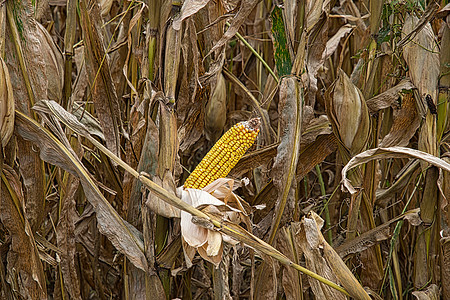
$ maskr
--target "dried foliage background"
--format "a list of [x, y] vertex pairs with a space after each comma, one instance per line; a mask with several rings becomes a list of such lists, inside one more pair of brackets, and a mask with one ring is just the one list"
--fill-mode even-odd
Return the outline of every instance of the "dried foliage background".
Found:
[[[344, 299], [350, 295], [355, 299], [450, 299], [450, 214], [448, 204], [450, 189], [449, 99], [450, 91], [450, 7], [447, 1], [406, 0], [402, 1], [300, 0], [271, 1], [241, 0], [130, 1], [106, 0], [8, 0], [0, 2], [0, 121], [1, 136], [0, 241], [0, 299]], [[238, 187], [234, 192], [242, 198], [240, 219], [227, 219], [228, 214], [211, 205], [195, 208], [181, 201], [176, 190], [220, 136], [235, 123], [259, 116], [262, 129], [253, 147], [230, 173]], [[239, 243], [219, 243], [218, 255], [209, 256], [211, 249], [189, 248], [181, 235], [180, 208], [194, 215], [195, 224], [223, 234]]]

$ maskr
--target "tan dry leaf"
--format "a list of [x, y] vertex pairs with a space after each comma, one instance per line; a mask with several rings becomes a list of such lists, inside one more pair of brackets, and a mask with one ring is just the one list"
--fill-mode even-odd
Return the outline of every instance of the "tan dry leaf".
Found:
[[[122, 218], [106, 199], [71, 148], [65, 146], [70, 145], [63, 132], [57, 132], [58, 137], [64, 140], [59, 140], [48, 130], [33, 120], [21, 113], [17, 113], [16, 118], [15, 129], [20, 136], [27, 140], [31, 141], [40, 148], [40, 156], [42, 160], [55, 165], [67, 171], [80, 179], [86, 198], [93, 206], [97, 217], [99, 231], [106, 236], [117, 249], [122, 253], [137, 267], [145, 271], [149, 270], [148, 269], [147, 261], [143, 253], [144, 247], [140, 232]], [[58, 123], [58, 121], [53, 117], [52, 113], [58, 112], [75, 127], [89, 136], [88, 130], [78, 122], [74, 116], [68, 113], [55, 102], [51, 101], [47, 102], [41, 101], [37, 105], [43, 118], [51, 117], [53, 122]], [[51, 122], [47, 122], [47, 125], [52, 126]], [[51, 114], [49, 107], [53, 109]]]
[[70, 299], [81, 299], [80, 286], [80, 282], [77, 275], [75, 262], [76, 254], [75, 226], [75, 222], [78, 216], [75, 205], [77, 191], [80, 185], [79, 181], [76, 177], [69, 175], [66, 185], [62, 189], [64, 197], [61, 202], [62, 204], [59, 221], [56, 227], [56, 233], [57, 247], [61, 250], [60, 257], [61, 274], [64, 284], [64, 288], [69, 295]]
[[49, 33], [40, 23], [36, 23], [37, 35], [40, 42], [42, 52], [45, 65], [45, 72], [47, 76], [48, 83], [47, 94], [48, 99], [58, 101], [62, 98], [64, 74], [64, 62], [63, 57], [61, 52], [53, 40]]
[[84, 50], [86, 69], [91, 90], [92, 99], [101, 125], [105, 136], [105, 141], [108, 149], [118, 156], [120, 152], [120, 133], [123, 132], [121, 113], [118, 99], [114, 83], [111, 75], [109, 57], [105, 49], [101, 25], [101, 19], [98, 4], [96, 3], [89, 7], [87, 1], [84, 0], [80, 2], [80, 18], [84, 44]]
[[418, 112], [416, 108], [416, 101], [414, 98], [413, 93], [406, 93], [402, 98], [403, 100], [400, 109], [395, 109], [393, 113], [394, 120], [390, 131], [383, 139], [380, 143], [379, 146], [384, 148], [388, 147], [397, 146], [407, 146], [410, 140], [415, 134], [420, 125], [421, 119]]
[[259, 1], [260, 0], [245, 0], [241, 1], [239, 10], [232, 20], [230, 26], [221, 38], [213, 47], [206, 56], [208, 56], [215, 51], [220, 48], [227, 43], [229, 39], [233, 37], [239, 29], [239, 28], [247, 19], [247, 18], [254, 8]]
[[11, 80], [9, 75], [8, 68], [3, 60], [0, 56], [0, 135], [1, 147], [5, 147], [9, 140], [12, 135], [14, 127], [14, 115], [15, 105]]
[[[439, 73], [439, 51], [435, 36], [430, 24], [426, 23], [422, 29], [413, 37], [411, 41], [404, 46], [403, 51], [403, 56], [409, 67], [409, 74], [413, 83], [417, 88], [422, 99], [425, 99], [426, 95], [430, 95], [435, 105], [437, 104], [437, 92]], [[419, 150], [427, 152], [433, 155], [437, 155], [436, 130], [436, 123], [432, 114], [428, 111], [425, 121], [421, 127], [419, 135]], [[415, 30], [420, 30], [415, 26], [420, 22], [417, 17], [409, 15], [406, 19], [403, 28], [402, 38], [404, 38]]]
[[403, 90], [411, 90], [416, 88], [408, 78], [403, 80], [395, 86], [380, 94], [374, 97], [367, 100], [366, 104], [369, 110], [372, 114], [377, 112], [382, 109], [390, 107], [397, 108], [398, 106], [397, 100]]
[[[307, 269], [326, 278], [327, 279], [336, 282], [336, 278], [323, 256], [320, 247], [321, 238], [320, 237], [320, 232], [317, 226], [321, 226], [316, 223], [314, 219], [308, 217], [304, 217], [301, 222], [293, 223], [291, 224], [295, 238], [295, 242], [302, 251], [304, 255]], [[345, 295], [315, 280], [308, 277], [308, 281], [314, 294], [317, 299], [346, 299]]]
[[165, 43], [162, 44], [165, 45], [164, 60], [164, 82], [161, 83], [164, 87], [164, 94], [168, 99], [169, 103], [174, 103], [176, 98], [176, 90], [179, 70], [179, 66], [181, 55], [182, 32], [175, 30], [172, 26], [168, 25], [166, 29], [165, 36]]
[[413, 149], [404, 147], [391, 147], [389, 148], [376, 148], [365, 151], [353, 157], [345, 166], [342, 170], [342, 179], [343, 189], [344, 187], [352, 194], [356, 194], [356, 190], [347, 178], [347, 174], [349, 170], [357, 166], [376, 159], [397, 158], [417, 158], [431, 164], [448, 172], [450, 172], [450, 164], [439, 158], [428, 153]]
[[[175, 218], [173, 217], [180, 218], [180, 210], [157, 197], [154, 193], [150, 192], [145, 203], [148, 208], [159, 215], [163, 216], [167, 218]], [[158, 176], [152, 176], [152, 181], [153, 181], [167, 190], [174, 194], [175, 188], [173, 179], [171, 173], [166, 172], [165, 177], [162, 181]], [[133, 184], [138, 184], [137, 182]]]
[[322, 54], [322, 60], [324, 61], [330, 57], [336, 50], [339, 45], [342, 38], [343, 38], [355, 28], [355, 26], [348, 24], [346, 24], [339, 28], [339, 30], [327, 41], [326, 46]]
[[173, 24], [172, 22], [173, 29], [177, 30], [177, 31], [181, 29], [181, 25], [183, 20], [195, 14], [201, 9], [208, 4], [209, 0], [186, 0], [184, 2], [179, 15], [178, 17], [174, 19]]

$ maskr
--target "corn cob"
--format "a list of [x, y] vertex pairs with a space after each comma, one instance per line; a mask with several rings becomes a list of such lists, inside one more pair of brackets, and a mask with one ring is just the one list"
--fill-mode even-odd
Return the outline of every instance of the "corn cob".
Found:
[[201, 189], [203, 188], [215, 180], [226, 176], [255, 141], [260, 129], [260, 118], [255, 118], [248, 121], [240, 122], [231, 128], [220, 138], [206, 155], [187, 179], [184, 184], [184, 188], [190, 188]]

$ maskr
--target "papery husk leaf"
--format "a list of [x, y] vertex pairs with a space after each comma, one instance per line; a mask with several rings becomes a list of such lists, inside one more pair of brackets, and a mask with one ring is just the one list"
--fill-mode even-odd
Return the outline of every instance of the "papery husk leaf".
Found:
[[370, 120], [367, 107], [362, 93], [351, 81], [341, 68], [338, 72], [338, 78], [327, 93], [326, 99], [327, 113], [335, 131], [335, 134], [340, 137], [341, 142], [349, 149], [351, 153], [358, 153], [365, 148], [369, 137], [370, 127]]
[[205, 108], [205, 132], [206, 136], [209, 141], [214, 142], [218, 140], [222, 134], [224, 130], [227, 117], [227, 91], [226, 82], [224, 77], [222, 73], [218, 73], [216, 83], [214, 88], [213, 93], [207, 104]]

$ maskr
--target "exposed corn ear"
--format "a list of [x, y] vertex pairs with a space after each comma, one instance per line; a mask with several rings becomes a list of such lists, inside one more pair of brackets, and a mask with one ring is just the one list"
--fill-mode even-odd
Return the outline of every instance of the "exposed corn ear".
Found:
[[187, 179], [184, 185], [185, 188], [190, 188], [201, 189], [203, 188], [215, 180], [226, 176], [255, 141], [260, 129], [260, 118], [256, 118], [248, 121], [240, 122], [231, 128], [220, 138], [206, 155]]

